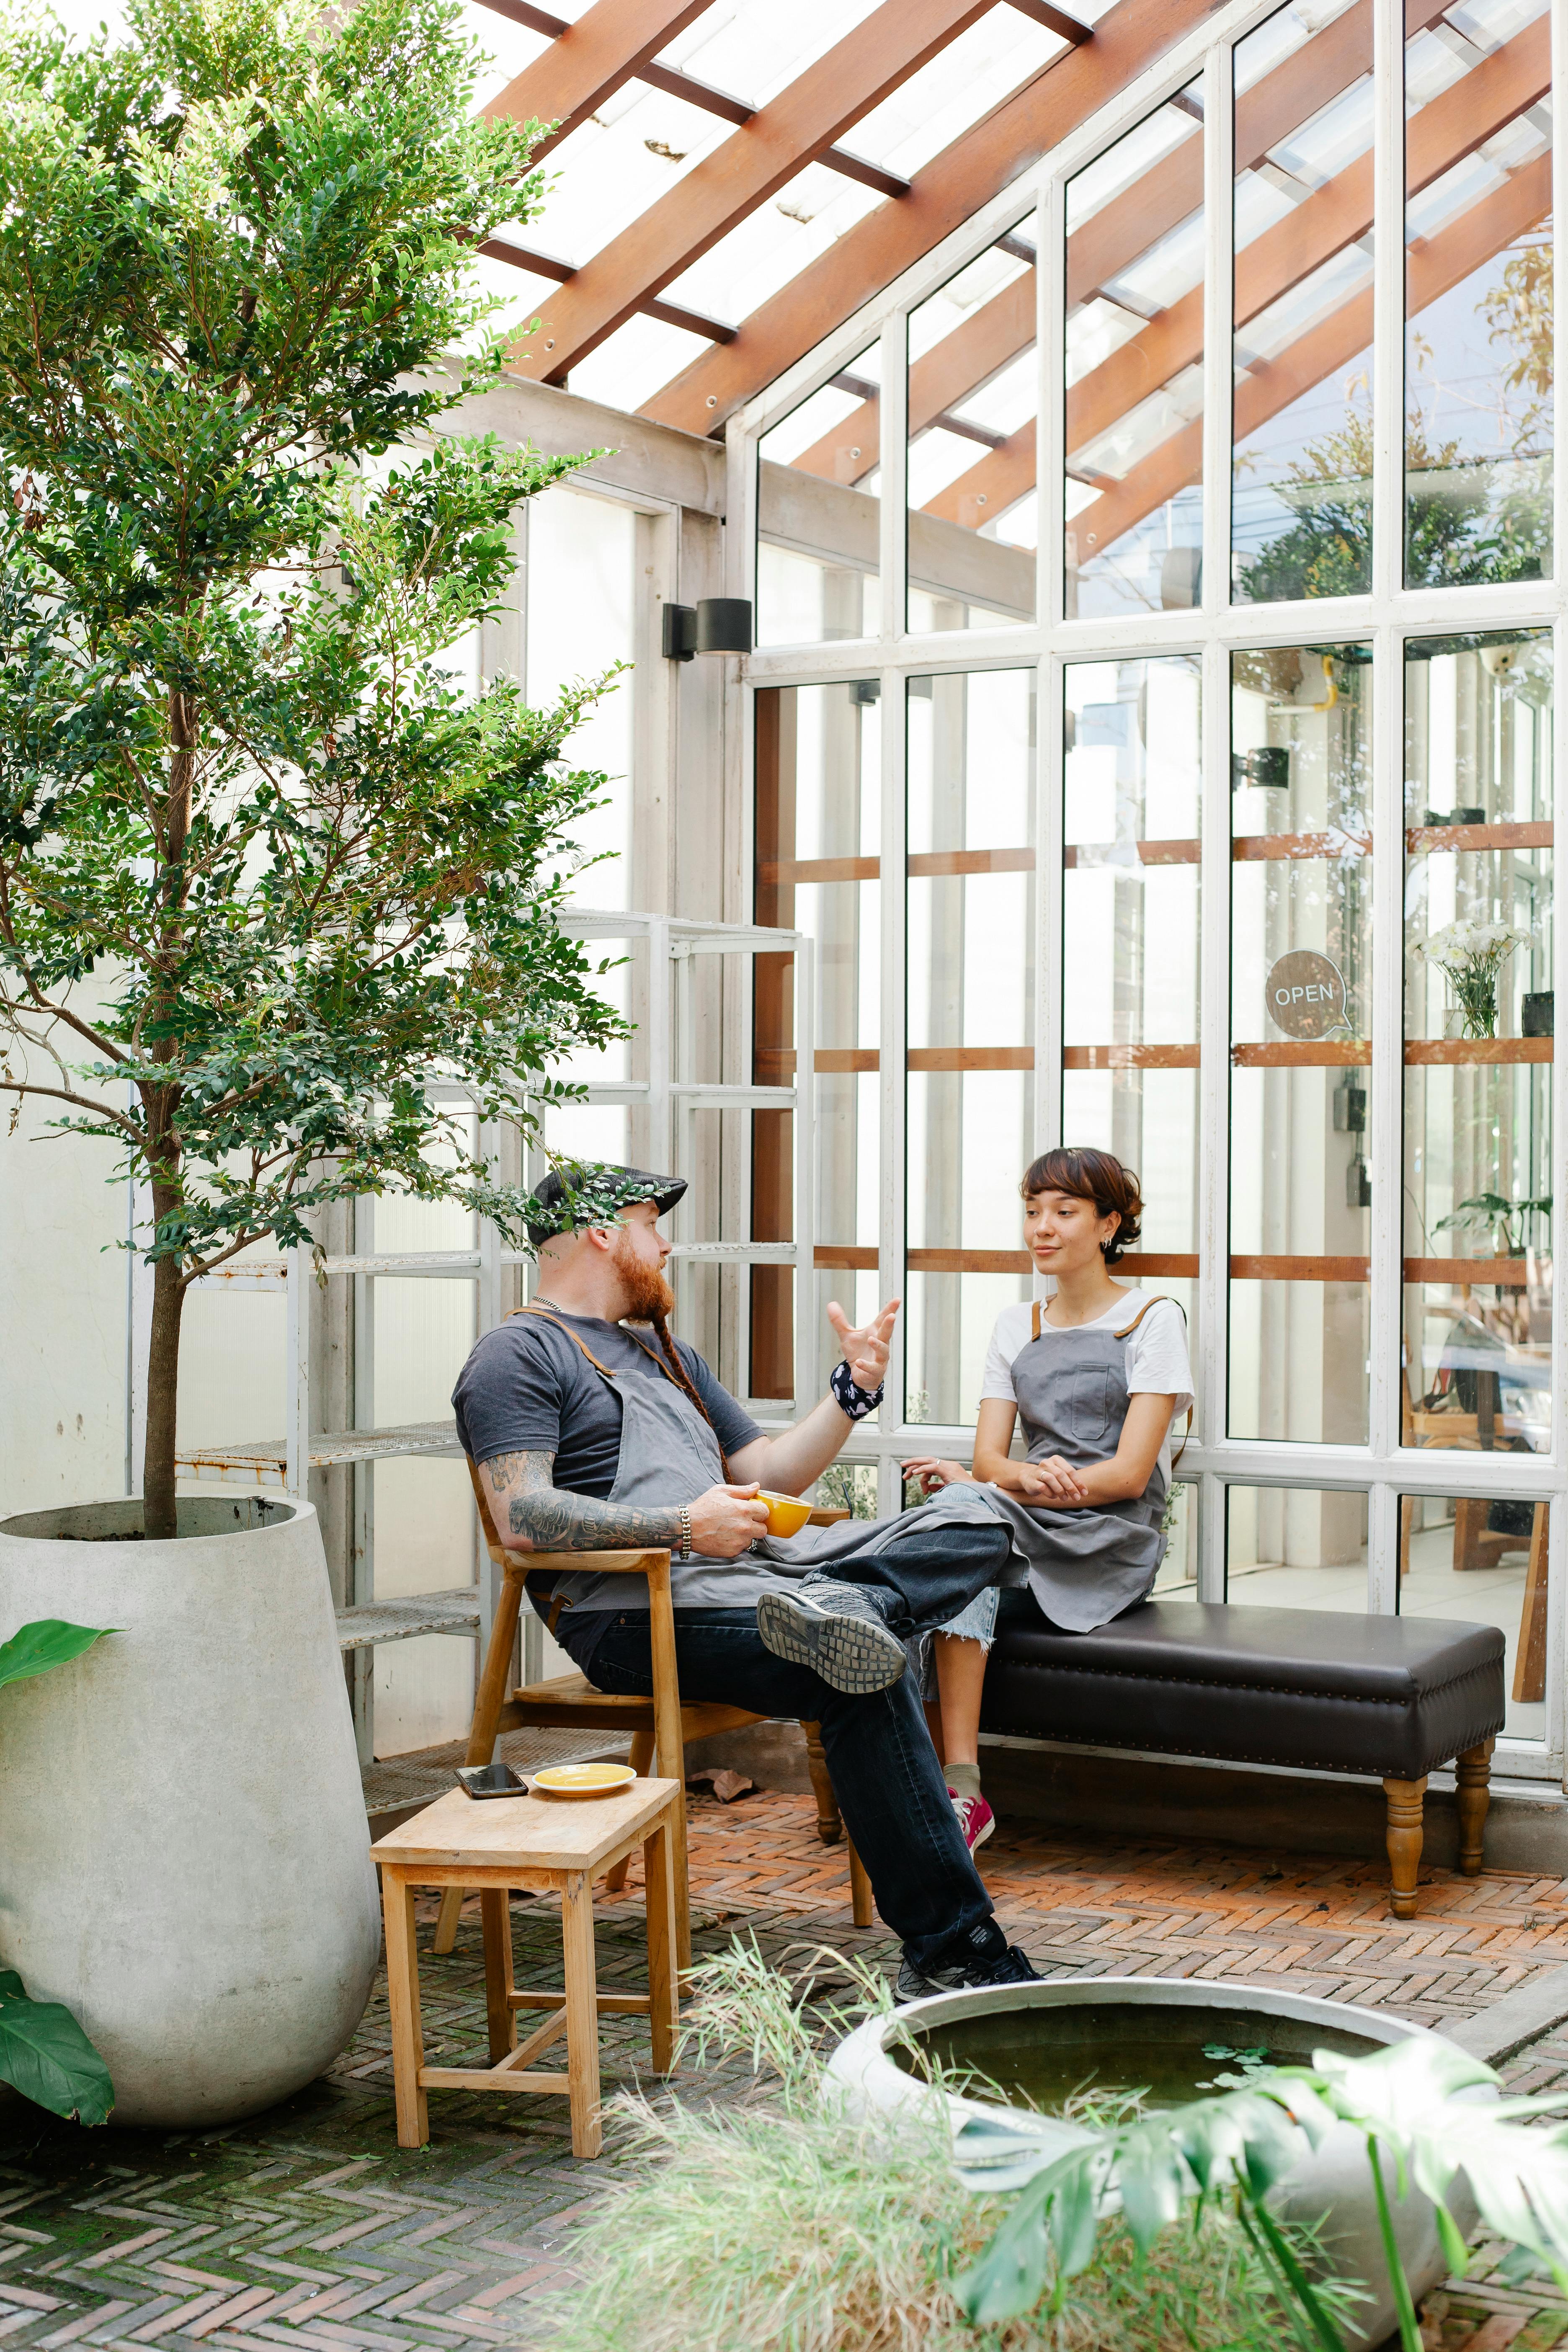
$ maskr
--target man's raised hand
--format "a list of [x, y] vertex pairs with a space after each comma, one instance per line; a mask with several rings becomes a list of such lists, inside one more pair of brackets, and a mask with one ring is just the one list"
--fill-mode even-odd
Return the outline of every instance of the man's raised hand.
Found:
[[830, 1302], [826, 1311], [857, 1387], [873, 1392], [885, 1380], [892, 1333], [901, 1301], [895, 1297], [865, 1327], [852, 1328], [837, 1301]]

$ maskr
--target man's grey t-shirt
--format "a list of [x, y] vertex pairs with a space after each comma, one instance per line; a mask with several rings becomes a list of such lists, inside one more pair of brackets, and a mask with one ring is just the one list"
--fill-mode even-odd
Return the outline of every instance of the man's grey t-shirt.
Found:
[[[595, 1370], [565, 1329], [538, 1315], [515, 1316], [479, 1339], [462, 1369], [453, 1396], [459, 1441], [477, 1464], [510, 1452], [546, 1452], [554, 1455], [553, 1480], [558, 1488], [605, 1499], [614, 1488], [620, 1446], [622, 1405], [614, 1385]], [[762, 1433], [692, 1348], [677, 1339], [675, 1344], [710, 1416], [725, 1455], [742, 1450]], [[562, 1318], [612, 1372], [665, 1380], [642, 1346], [622, 1327], [596, 1318]]]

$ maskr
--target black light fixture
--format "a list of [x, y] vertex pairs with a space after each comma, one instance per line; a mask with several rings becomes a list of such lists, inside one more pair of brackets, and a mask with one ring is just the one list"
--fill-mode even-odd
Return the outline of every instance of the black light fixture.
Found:
[[749, 653], [752, 647], [752, 608], [750, 600], [732, 598], [707, 598], [693, 607], [666, 602], [663, 607], [662, 649], [665, 658], [689, 661], [698, 654]]

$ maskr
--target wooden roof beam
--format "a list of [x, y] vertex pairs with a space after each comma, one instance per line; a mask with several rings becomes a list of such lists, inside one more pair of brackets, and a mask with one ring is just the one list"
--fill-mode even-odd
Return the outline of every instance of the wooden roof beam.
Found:
[[484, 117], [555, 125], [533, 152], [536, 163], [655, 56], [710, 5], [710, 0], [595, 0], [575, 23], [565, 24], [547, 48], [484, 107]]
[[[1428, 185], [1528, 108], [1551, 86], [1550, 31], [1541, 18], [1409, 120], [1406, 135], [1406, 173], [1410, 194]], [[1348, 166], [1240, 252], [1236, 264], [1235, 317], [1242, 327], [1372, 227], [1373, 162], [1369, 153]], [[1201, 358], [1203, 344], [1202, 287], [1190, 290], [1070, 388], [1067, 400], [1067, 446], [1069, 455], [1090, 443], [1142, 401]], [[1019, 470], [1033, 452], [1015, 436], [952, 482], [923, 510], [975, 530], [1034, 486]]]
[[[656, 297], [647, 299], [637, 306], [642, 313], [720, 344], [732, 340], [737, 331], [734, 326]], [[479, 254], [560, 283], [574, 275], [574, 266], [559, 258], [500, 239], [489, 239], [477, 247]]]
[[[645, 61], [619, 79], [634, 79], [741, 127], [748, 123], [758, 110], [745, 101], [677, 70]], [[908, 182], [868, 161], [835, 146], [817, 158], [824, 165], [891, 197], [907, 194]], [[531, 29], [556, 37], [576, 30], [568, 21], [529, 5], [529, 0], [479, 0], [479, 4]], [[525, 88], [531, 67], [507, 87], [486, 110], [487, 114], [504, 114], [517, 120], [552, 119], [536, 107], [530, 107]], [[575, 126], [564, 123], [535, 150], [535, 161]], [[598, 93], [594, 105], [612, 93], [608, 87]]]
[[[1408, 258], [1409, 307], [1414, 317], [1545, 218], [1552, 205], [1550, 154], [1536, 158], [1436, 236], [1411, 249]], [[1323, 320], [1275, 361], [1256, 367], [1236, 389], [1235, 428], [1237, 444], [1365, 351], [1373, 336], [1373, 296], [1369, 289]], [[1176, 492], [1200, 478], [1202, 457], [1202, 423], [1194, 423], [1162, 444], [1119, 482], [1075, 517], [1069, 526], [1082, 552], [1103, 552]]]
[[[983, 14], [994, 0], [882, 0], [882, 5], [811, 66], [576, 273], [545, 313], [540, 331], [512, 359], [519, 372], [557, 383], [637, 310], [639, 300], [662, 289]], [[632, 0], [597, 0], [590, 17], [605, 7], [632, 5]]]

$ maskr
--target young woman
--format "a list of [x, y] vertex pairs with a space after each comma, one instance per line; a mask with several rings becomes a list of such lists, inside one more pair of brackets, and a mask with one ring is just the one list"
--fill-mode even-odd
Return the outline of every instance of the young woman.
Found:
[[[1061, 1631], [1091, 1631], [1146, 1597], [1166, 1547], [1161, 1528], [1170, 1484], [1170, 1425], [1193, 1402], [1184, 1317], [1174, 1302], [1112, 1281], [1111, 1271], [1139, 1235], [1142, 1204], [1136, 1176], [1110, 1155], [1095, 1150], [1056, 1149], [1035, 1160], [1023, 1180], [1025, 1237], [1037, 1273], [1055, 1282], [1049, 1301], [1012, 1305], [998, 1316], [984, 1372], [972, 1473], [957, 1462], [919, 1456], [903, 1466], [928, 1491], [969, 1477], [991, 1486], [1013, 1530], [1016, 1554], [999, 1589], [986, 1590], [934, 1638], [942, 1752], [956, 1811], [972, 1850], [990, 1834], [994, 1819], [981, 1791], [977, 1737], [987, 1654], [999, 1623], [1048, 1621]], [[1015, 1424], [1021, 1415], [1027, 1456], [1009, 1458]]]

